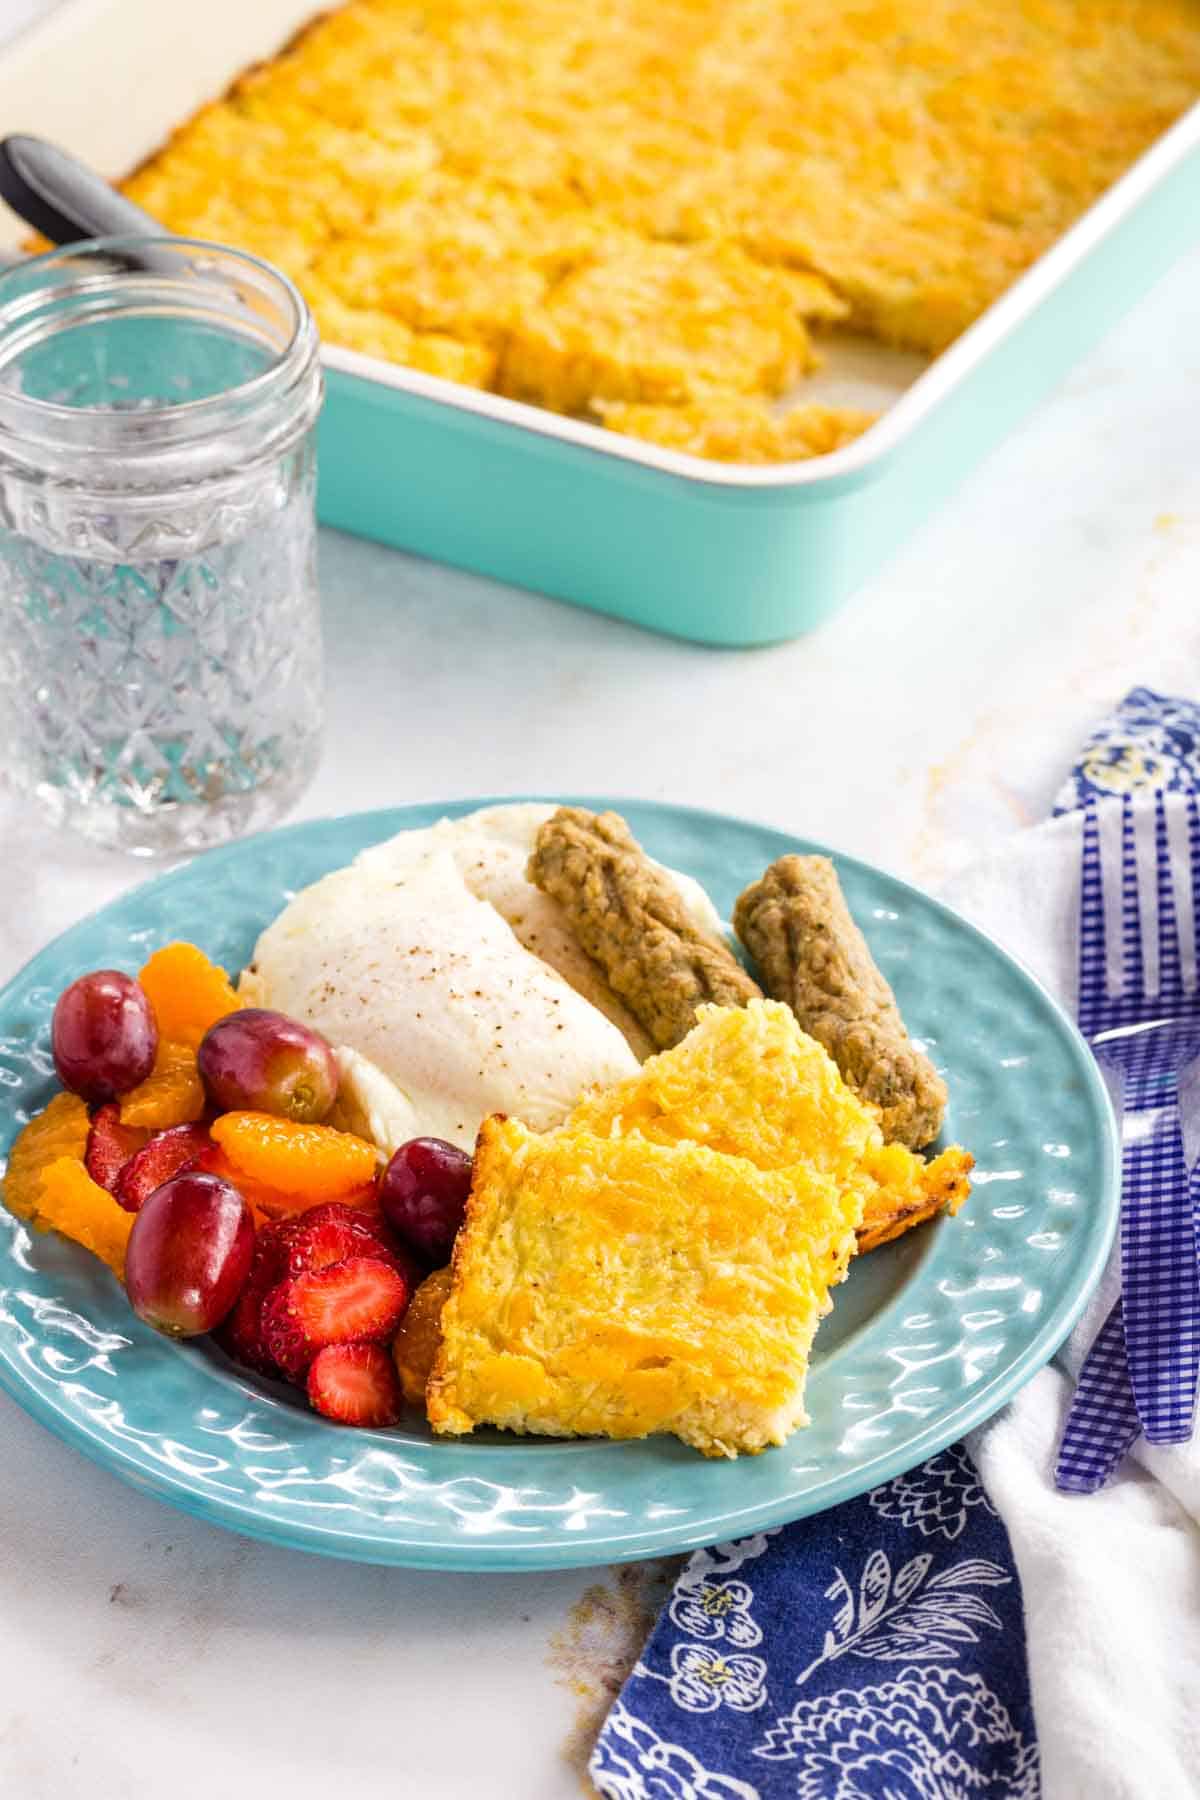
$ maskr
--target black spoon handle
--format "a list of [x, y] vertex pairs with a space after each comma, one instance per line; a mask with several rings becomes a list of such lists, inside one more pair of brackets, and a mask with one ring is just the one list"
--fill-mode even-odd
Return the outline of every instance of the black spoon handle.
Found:
[[53, 144], [28, 135], [16, 134], [0, 139], [0, 195], [21, 218], [56, 245], [66, 245], [88, 238], [138, 235], [165, 236], [170, 234], [151, 216], [123, 196], [87, 166]]

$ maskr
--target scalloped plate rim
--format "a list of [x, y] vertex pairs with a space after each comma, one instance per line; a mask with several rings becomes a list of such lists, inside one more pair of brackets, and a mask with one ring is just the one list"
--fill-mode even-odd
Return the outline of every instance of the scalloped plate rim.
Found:
[[[381, 828], [365, 845], [404, 829], [404, 816], [435, 811], [450, 817], [488, 807], [534, 801], [638, 812], [784, 838], [803, 853], [825, 854], [868, 878], [884, 880], [916, 905], [943, 918], [1013, 969], [1038, 997], [1072, 1052], [1101, 1134], [1098, 1206], [1073, 1283], [1014, 1358], [893, 1450], [849, 1467], [806, 1495], [784, 1494], [742, 1509], [732, 1506], [685, 1528], [666, 1520], [657, 1529], [642, 1522], [610, 1535], [582, 1534], [578, 1545], [561, 1540], [432, 1543], [419, 1530], [408, 1538], [362, 1514], [352, 1534], [309, 1519], [294, 1525], [256, 1504], [214, 1496], [189, 1484], [187, 1475], [147, 1469], [125, 1453], [123, 1445], [67, 1412], [21, 1378], [6, 1356], [0, 1354], [0, 1388], [52, 1434], [128, 1484], [210, 1524], [280, 1547], [370, 1564], [447, 1571], [512, 1572], [580, 1568], [678, 1553], [723, 1539], [777, 1527], [852, 1498], [910, 1469], [985, 1422], [1049, 1361], [1077, 1322], [1104, 1268], [1118, 1223], [1120, 1137], [1111, 1099], [1089, 1049], [1062, 1005], [1024, 962], [958, 910], [886, 868], [764, 821], [717, 810], [640, 797], [518, 793], [405, 802], [400, 805], [301, 820], [181, 859], [90, 911], [47, 943], [0, 988], [0, 1013], [14, 990], [65, 948], [70, 940], [117, 908], [170, 887], [202, 865], [215, 871], [267, 842], [284, 845], [316, 831], [352, 825]], [[492, 1451], [506, 1458], [521, 1454], [514, 1445], [471, 1445], [471, 1456]], [[382, 1433], [358, 1432], [354, 1437], [393, 1449], [397, 1440]], [[0, 1204], [0, 1222], [24, 1229]], [[585, 1452], [593, 1440], [555, 1447]], [[652, 1438], [627, 1446], [636, 1451], [663, 1441]]]

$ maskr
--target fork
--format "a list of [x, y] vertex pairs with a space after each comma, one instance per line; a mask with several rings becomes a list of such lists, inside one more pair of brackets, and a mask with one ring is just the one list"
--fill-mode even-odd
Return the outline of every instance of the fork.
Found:
[[[1178, 915], [1164, 796], [1160, 790], [1155, 801], [1155, 893], [1157, 901], [1157, 977], [1148, 970], [1138, 878], [1133, 804], [1123, 800], [1121, 839], [1121, 945], [1119, 991], [1114, 992], [1106, 932], [1099, 817], [1094, 801], [1085, 809], [1080, 914], [1079, 1025], [1097, 1058], [1120, 1078], [1122, 1106], [1121, 1295], [1084, 1360], [1063, 1435], [1055, 1476], [1058, 1488], [1091, 1493], [1102, 1487], [1141, 1430], [1151, 1444], [1185, 1442], [1192, 1434], [1200, 1362], [1200, 1262], [1196, 1253], [1200, 1181], [1189, 1183], [1178, 1102], [1179, 1073], [1200, 1053], [1200, 1000], [1194, 975], [1185, 992]], [[1200, 933], [1200, 809], [1195, 794], [1188, 797], [1188, 880], [1194, 936]]]

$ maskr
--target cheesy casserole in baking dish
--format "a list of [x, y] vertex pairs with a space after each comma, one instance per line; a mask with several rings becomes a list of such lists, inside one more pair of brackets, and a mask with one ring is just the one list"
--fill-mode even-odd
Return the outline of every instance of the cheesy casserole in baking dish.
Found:
[[603, 424], [616, 431], [723, 461], [769, 462], [821, 455], [858, 435], [872, 415], [805, 401], [804, 380], [820, 363], [822, 336], [843, 329], [934, 355], [976, 318], [1200, 94], [1200, 6], [1189, 0], [657, 0], [356, 0], [312, 24], [271, 62], [245, 73], [225, 97], [204, 108], [125, 184], [126, 192], [173, 230], [247, 247], [285, 269], [304, 291], [329, 342]]

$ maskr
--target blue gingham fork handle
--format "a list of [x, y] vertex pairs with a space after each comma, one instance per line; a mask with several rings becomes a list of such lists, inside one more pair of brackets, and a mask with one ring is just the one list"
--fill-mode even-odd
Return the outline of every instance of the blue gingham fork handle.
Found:
[[1080, 1373], [1059, 1452], [1055, 1475], [1056, 1487], [1069, 1492], [1092, 1493], [1104, 1485], [1138, 1436], [1141, 1428], [1134, 1399], [1127, 1356], [1122, 1302], [1118, 1300], [1110, 1311], [1088, 1353]]
[[[1056, 1485], [1063, 1490], [1084, 1493], [1096, 1492], [1110, 1478], [1141, 1431], [1127, 1352], [1123, 1303], [1119, 1298], [1111, 1309], [1085, 1359], [1073, 1399], [1056, 1466]], [[1180, 1345], [1180, 1373], [1178, 1384], [1181, 1412], [1189, 1409], [1196, 1389], [1200, 1344], [1194, 1329]], [[1191, 1180], [1191, 1204], [1194, 1227], [1200, 1235], [1200, 1164]]]
[[1200, 1270], [1197, 1265], [1196, 1234], [1179, 1114], [1177, 1076], [1163, 1079], [1154, 1104], [1133, 1107], [1136, 1122], [1154, 1121], [1147, 1135], [1125, 1147], [1121, 1225], [1122, 1285], [1124, 1331], [1131, 1383], [1144, 1435], [1150, 1443], [1177, 1443], [1191, 1438], [1200, 1361]]
[[[1188, 1180], [1178, 1105], [1178, 1070], [1200, 1046], [1195, 1000], [1185, 998], [1164, 800], [1160, 792], [1155, 803], [1159, 973], [1154, 996], [1146, 996], [1133, 808], [1126, 798], [1122, 818], [1123, 979], [1120, 997], [1109, 997], [1098, 818], [1094, 803], [1085, 812], [1080, 921], [1080, 1025], [1101, 1058], [1119, 1068], [1123, 1079], [1122, 1294], [1085, 1359], [1064, 1434], [1055, 1480], [1061, 1488], [1087, 1492], [1103, 1485], [1141, 1428], [1151, 1443], [1183, 1442], [1191, 1435], [1200, 1367], [1200, 1289], [1195, 1198]], [[1194, 795], [1189, 802], [1189, 841], [1193, 896], [1200, 885], [1200, 820]]]

